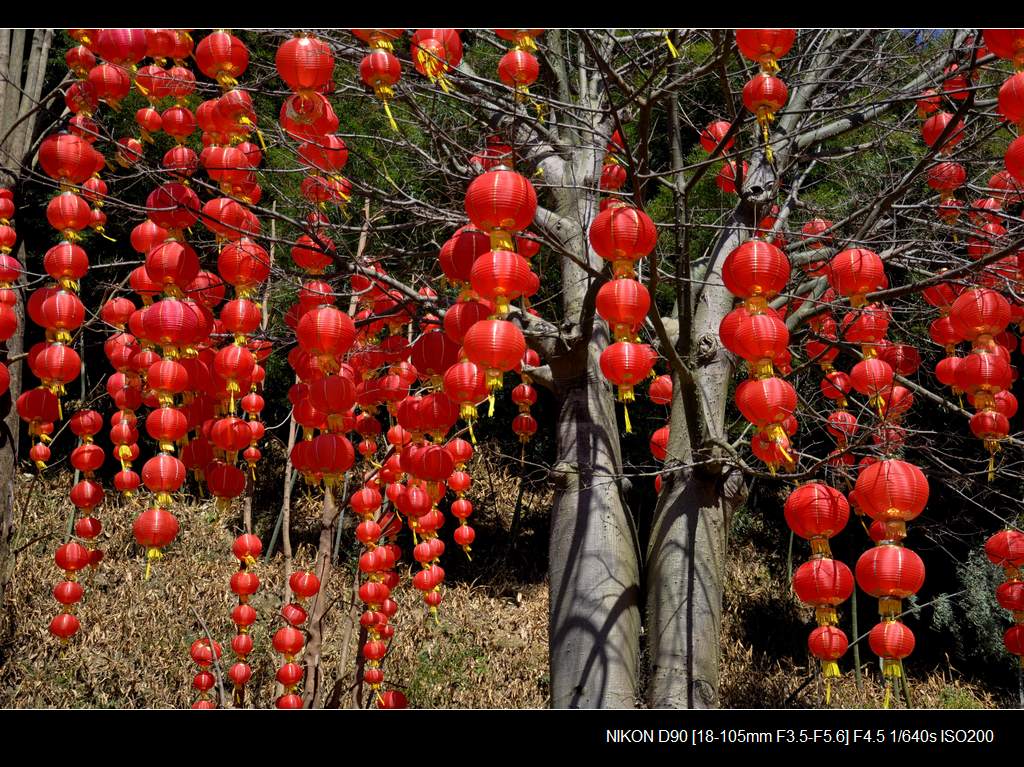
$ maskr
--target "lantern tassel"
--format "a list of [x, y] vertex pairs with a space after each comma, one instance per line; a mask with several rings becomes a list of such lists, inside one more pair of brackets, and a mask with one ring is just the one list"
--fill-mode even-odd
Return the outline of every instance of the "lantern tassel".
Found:
[[155, 560], [162, 558], [162, 554], [159, 548], [152, 547], [148, 547], [146, 557], [147, 560], [144, 578], [144, 580], [150, 580], [152, 564]]
[[624, 417], [626, 433], [628, 434], [632, 434], [632, 428], [628, 409], [628, 405], [624, 404]]
[[386, 98], [382, 98], [382, 104], [388, 119], [391, 127], [396, 133], [400, 132], [397, 124], [393, 116]]
[[488, 410], [488, 417], [494, 417], [495, 397], [493, 391], [491, 391], [488, 396], [489, 405]]
[[988, 482], [992, 482], [995, 477], [995, 452], [990, 450], [990, 456], [988, 464], [988, 473], [987, 478]]
[[826, 679], [826, 705], [830, 707], [831, 699], [831, 681]]
[[665, 37], [665, 41], [672, 57], [673, 58], [679, 58], [679, 53], [677, 49], [670, 38], [669, 34], [666, 31]]
[[477, 441], [474, 434], [473, 425], [472, 421], [468, 421], [468, 427], [469, 433], [471, 437], [471, 441], [473, 445], [477, 445]]

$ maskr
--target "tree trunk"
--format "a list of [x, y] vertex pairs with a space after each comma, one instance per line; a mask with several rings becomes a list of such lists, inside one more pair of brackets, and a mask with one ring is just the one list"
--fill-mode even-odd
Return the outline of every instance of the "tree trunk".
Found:
[[580, 708], [635, 707], [638, 681], [640, 613], [640, 576], [636, 526], [622, 497], [621, 461], [615, 406], [607, 383], [600, 374], [597, 359], [608, 337], [603, 329], [576, 353], [580, 358], [576, 376], [556, 381], [562, 402], [557, 424], [559, 458], [552, 473], [558, 489], [552, 512], [549, 555], [551, 706], [558, 708]]
[[[745, 198], [737, 207], [710, 254], [707, 272], [693, 302], [693, 326], [683, 344], [696, 365], [694, 373], [700, 411], [697, 418], [701, 431], [689, 445], [681, 388], [676, 376], [664, 483], [655, 512], [647, 552], [646, 600], [649, 641], [649, 682], [645, 697], [651, 707], [709, 708], [719, 705], [718, 693], [722, 595], [724, 588], [728, 528], [733, 510], [743, 501], [746, 487], [738, 467], [728, 464], [716, 442], [726, 442], [725, 414], [730, 383], [734, 372], [732, 360], [720, 342], [718, 330], [722, 318], [733, 308], [735, 299], [722, 284], [721, 269], [726, 256], [747, 238], [756, 219], [754, 206]], [[774, 179], [769, 166], [757, 162], [744, 185], [760, 198], [771, 189]], [[699, 466], [685, 470], [677, 457], [686, 455], [692, 448]]]
[[[0, 140], [7, 137], [0, 146], [0, 160], [7, 170], [2, 183], [10, 184], [20, 177], [22, 163], [29, 161], [28, 154], [35, 138], [38, 112], [28, 114], [40, 101], [53, 30], [35, 30], [29, 47], [27, 64], [25, 60], [26, 37], [24, 30], [6, 30], [0, 33], [0, 71], [7, 85], [0, 85]], [[20, 422], [13, 404], [21, 393], [22, 361], [6, 362], [22, 353], [25, 322], [24, 301], [27, 297], [23, 275], [19, 280], [21, 298], [15, 306], [19, 327], [7, 343], [3, 361], [8, 365], [10, 377], [9, 391], [0, 400], [3, 405], [0, 445], [0, 602], [13, 572], [14, 558], [11, 548], [15, 537], [14, 502], [14, 486], [17, 469], [18, 441]], [[14, 256], [25, 265], [24, 243], [19, 240]], [[14, 124], [19, 118], [23, 120], [14, 131]], [[17, 214], [13, 223], [17, 227]]]
[[303, 657], [306, 674], [303, 696], [305, 708], [320, 708], [323, 691], [321, 661], [321, 653], [324, 617], [328, 609], [327, 586], [329, 578], [335, 527], [338, 521], [340, 506], [335, 502], [334, 491], [329, 487], [325, 487], [322, 509], [321, 530], [315, 568], [316, 574], [320, 581], [320, 589], [313, 599], [310, 612], [308, 635]]
[[703, 476], [690, 470], [666, 476], [648, 549], [647, 591], [650, 658], [650, 678], [647, 694], [648, 705], [659, 708], [709, 708], [718, 706], [719, 663], [721, 630], [721, 611], [727, 551], [727, 534], [732, 512], [742, 500], [744, 485], [739, 471], [733, 469], [720, 476]]

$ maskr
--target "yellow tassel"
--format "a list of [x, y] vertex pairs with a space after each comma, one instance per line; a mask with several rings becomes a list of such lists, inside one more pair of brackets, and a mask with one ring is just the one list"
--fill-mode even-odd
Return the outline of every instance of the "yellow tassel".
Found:
[[677, 49], [672, 42], [668, 33], [665, 33], [665, 41], [667, 45], [671, 55], [674, 58], [678, 58], [679, 54]]
[[537, 114], [537, 119], [539, 123], [543, 125], [545, 122], [545, 110], [544, 106], [540, 103], [536, 101], [531, 98], [530, 101], [534, 108]]
[[988, 476], [987, 478], [989, 482], [993, 482], [995, 475], [995, 455], [994, 451], [990, 451], [990, 457], [988, 467]]
[[144, 580], [150, 579], [152, 563], [156, 560], [162, 558], [162, 554], [160, 550], [153, 547], [148, 548], [146, 557], [147, 561]]
[[393, 130], [397, 133], [399, 132], [399, 128], [391, 112], [387, 99], [382, 99], [382, 104], [389, 121], [389, 123]]
[[262, 133], [258, 127], [254, 125], [254, 128], [258, 138], [261, 146], [264, 152], [268, 151], [265, 142], [264, 137]]
[[757, 120], [762, 130], [762, 135], [765, 148], [765, 155], [766, 159], [770, 165], [774, 165], [774, 156], [770, 144], [769, 123], [774, 120], [774, 114], [770, 112], [760, 111], [757, 116]]
[[628, 406], [624, 404], [624, 416], [626, 431], [627, 434], [632, 434], [632, 430], [631, 423], [629, 415]]
[[471, 441], [473, 445], [477, 445], [477, 441], [474, 434], [473, 425], [472, 421], [469, 421], [468, 424], [469, 433], [471, 437]]
[[494, 417], [495, 397], [493, 391], [488, 395], [489, 406], [488, 409], [488, 417]]
[[102, 227], [99, 227], [94, 230], [98, 233], [105, 239], [111, 242], [115, 242], [117, 240], [107, 235]]
[[890, 709], [891, 691], [891, 683], [887, 683], [883, 702], [883, 709]]

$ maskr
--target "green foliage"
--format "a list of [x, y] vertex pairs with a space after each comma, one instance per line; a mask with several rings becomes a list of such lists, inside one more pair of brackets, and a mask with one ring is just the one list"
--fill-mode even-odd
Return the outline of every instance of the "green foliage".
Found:
[[939, 697], [939, 707], [947, 709], [981, 709], [985, 708], [982, 702], [977, 699], [971, 692], [957, 685], [948, 685], [941, 690]]
[[417, 708], [444, 708], [453, 697], [455, 692], [472, 688], [480, 677], [487, 672], [488, 660], [486, 649], [474, 644], [468, 636], [459, 633], [457, 626], [450, 628], [446, 626], [440, 631], [443, 635], [420, 651], [417, 656], [418, 663], [412, 671], [406, 693], [411, 706]]
[[980, 547], [971, 548], [966, 560], [956, 570], [958, 584], [964, 593], [957, 595], [941, 594], [934, 605], [932, 624], [934, 630], [947, 633], [954, 639], [957, 654], [969, 660], [998, 666], [1010, 671], [1014, 665], [1001, 640], [1008, 626], [1008, 614], [997, 604], [994, 594], [1002, 579], [1002, 571], [988, 562]]

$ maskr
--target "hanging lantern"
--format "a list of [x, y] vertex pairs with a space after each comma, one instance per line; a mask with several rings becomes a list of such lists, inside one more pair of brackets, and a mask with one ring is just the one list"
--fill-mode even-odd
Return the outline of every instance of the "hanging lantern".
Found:
[[735, 34], [736, 44], [741, 54], [746, 58], [759, 64], [764, 72], [771, 73], [778, 70], [777, 60], [787, 54], [794, 44], [796, 37], [796, 29], [736, 29]]

